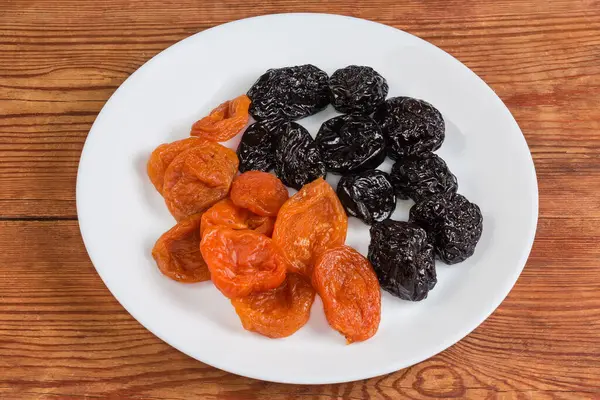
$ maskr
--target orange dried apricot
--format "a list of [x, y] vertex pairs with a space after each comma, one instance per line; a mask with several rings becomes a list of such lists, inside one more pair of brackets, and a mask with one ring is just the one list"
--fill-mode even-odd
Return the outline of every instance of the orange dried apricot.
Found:
[[257, 215], [250, 213], [251, 214], [247, 220], [248, 229], [261, 233], [271, 238], [274, 228], [275, 221], [275, 217], [266, 217]]
[[259, 171], [248, 171], [236, 177], [232, 183], [230, 196], [233, 203], [239, 207], [248, 209], [257, 215], [266, 216], [276, 216], [283, 204], [288, 200], [289, 196], [288, 190], [278, 178], [270, 173]]
[[161, 236], [157, 241], [152, 251], [152, 255], [162, 273], [172, 279], [181, 282], [189, 283], [205, 281], [210, 279], [210, 273], [206, 264], [200, 252], [200, 231], [201, 215], [197, 214], [179, 222], [172, 228]]
[[255, 293], [248, 296], [231, 300], [244, 328], [271, 338], [280, 338], [290, 336], [304, 326], [309, 319], [311, 307], [315, 297], [315, 291], [306, 279], [296, 274], [288, 274], [283, 284], [276, 288], [263, 292]]
[[147, 163], [147, 174], [158, 192], [162, 194], [164, 179], [164, 175], [166, 170], [176, 156], [185, 150], [203, 143], [202, 139], [194, 137], [190, 137], [182, 140], [174, 141], [176, 142], [162, 144], [153, 151]]
[[322, 300], [326, 317], [331, 327], [343, 334], [349, 343], [366, 340], [376, 333], [379, 325], [381, 313], [381, 293], [377, 277], [369, 261], [354, 249], [348, 246], [341, 246], [324, 251], [317, 259], [312, 276], [312, 283]]
[[246, 95], [242, 95], [234, 99], [224, 102], [216, 108], [212, 110], [210, 114], [193, 124], [190, 135], [213, 141], [225, 141], [230, 139], [242, 131], [249, 119], [248, 109], [251, 101]]
[[281, 207], [276, 220], [273, 235], [273, 241], [281, 250], [287, 262], [289, 271], [299, 273], [310, 278], [315, 259], [327, 249], [343, 245], [346, 237], [348, 222], [347, 216], [335, 192], [325, 180], [320, 178], [304, 186]]
[[269, 217], [258, 216], [245, 209], [236, 206], [230, 198], [225, 198], [212, 206], [202, 215], [201, 234], [203, 236], [205, 231], [216, 226], [225, 226], [231, 229], [239, 230], [250, 229], [269, 236], [273, 233], [274, 219]]
[[280, 285], [285, 278], [286, 272], [285, 264], [277, 248], [267, 236], [251, 230], [236, 230], [221, 226], [216, 226], [204, 232], [200, 245], [201, 253], [209, 268], [214, 285], [228, 298], [244, 297], [252, 293], [272, 289]]
[[167, 207], [176, 220], [180, 220], [190, 215], [204, 211], [212, 205], [227, 196], [232, 181], [237, 171], [238, 165], [238, 159], [234, 151], [217, 143], [205, 141], [201, 144], [191, 148], [177, 155], [166, 170], [164, 178], [163, 194]]

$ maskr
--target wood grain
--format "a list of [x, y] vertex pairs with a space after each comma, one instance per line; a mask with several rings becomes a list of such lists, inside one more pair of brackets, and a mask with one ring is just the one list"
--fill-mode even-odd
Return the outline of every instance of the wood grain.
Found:
[[[239, 0], [213, 2], [136, 0], [78, 1], [0, 1], [0, 283], [0, 399], [200, 399], [334, 399], [395, 398], [418, 399], [444, 398], [491, 399], [600, 399], [600, 126], [600, 2], [586, 0], [520, 1], [464, 0], [394, 1], [331, 0], [325, 4], [314, 1], [273, 1], [259, 6]], [[228, 374], [188, 358], [154, 337], [127, 314], [106, 289], [90, 263], [79, 235], [75, 205], [75, 183], [78, 161], [89, 128], [108, 97], [139, 66], [166, 47], [191, 34], [231, 20], [268, 13], [305, 11], [339, 13], [375, 20], [413, 33], [451, 53], [482, 77], [506, 103], [520, 125], [531, 149], [538, 175], [540, 195], [540, 218], [537, 236], [528, 264], [513, 291], [490, 318], [460, 343], [425, 362], [387, 376], [340, 385], [292, 386], [261, 382]]]

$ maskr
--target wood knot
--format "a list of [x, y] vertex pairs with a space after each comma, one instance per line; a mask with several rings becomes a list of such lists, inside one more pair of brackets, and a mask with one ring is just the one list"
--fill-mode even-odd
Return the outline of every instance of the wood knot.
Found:
[[463, 381], [459, 373], [446, 366], [440, 365], [434, 365], [432, 366], [427, 366], [418, 371], [413, 386], [414, 389], [424, 396], [451, 398], [463, 398], [465, 391]]

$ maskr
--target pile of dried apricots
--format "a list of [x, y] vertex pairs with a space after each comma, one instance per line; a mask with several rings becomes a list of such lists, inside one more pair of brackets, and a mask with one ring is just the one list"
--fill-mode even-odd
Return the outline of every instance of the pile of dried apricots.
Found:
[[[150, 179], [178, 223], [159, 238], [151, 252], [161, 272], [174, 280], [191, 283], [210, 280], [231, 301], [245, 329], [273, 338], [290, 336], [307, 322], [316, 293], [321, 297], [329, 325], [344, 335], [348, 343], [367, 340], [377, 332], [381, 314], [381, 289], [403, 300], [422, 301], [437, 284], [435, 257], [449, 265], [460, 263], [473, 255], [484, 226], [481, 209], [458, 192], [458, 181], [444, 160], [436, 154], [445, 139], [445, 121], [440, 111], [424, 100], [402, 96], [387, 98], [389, 88], [386, 79], [371, 67], [351, 65], [337, 70], [330, 76], [315, 65], [305, 65], [266, 70], [245, 94], [222, 104], [192, 126], [189, 138], [158, 146], [151, 155], [146, 168]], [[371, 226], [368, 259], [345, 244], [349, 214]], [[341, 114], [323, 122], [315, 138], [296, 120], [316, 114], [330, 105]], [[397, 200], [414, 199], [408, 222], [391, 220]], [[324, 179], [328, 172], [343, 175], [335, 191]], [[243, 132], [236, 152], [220, 144]], [[396, 162], [389, 173], [377, 169], [387, 156]], [[291, 198], [286, 185], [299, 191]], [[256, 122], [249, 125], [251, 115]]]
[[285, 337], [293, 334], [307, 322], [316, 293], [320, 295], [329, 324], [344, 335], [348, 343], [365, 340], [376, 334], [380, 319], [380, 287], [372, 267], [366, 258], [350, 247], [345, 246], [348, 218], [334, 190], [324, 179], [319, 178], [303, 186], [292, 198], [286, 187], [276, 176], [266, 172], [251, 170], [238, 175], [238, 157], [234, 151], [218, 143], [229, 139], [241, 132], [248, 124], [250, 100], [244, 95], [221, 105], [193, 125], [189, 138], [161, 145], [152, 153], [147, 165], [148, 174], [157, 191], [161, 193], [169, 210], [178, 223], [158, 239], [151, 252], [161, 272], [168, 277], [180, 282], [190, 283], [210, 280], [230, 300], [245, 329], [273, 338]]

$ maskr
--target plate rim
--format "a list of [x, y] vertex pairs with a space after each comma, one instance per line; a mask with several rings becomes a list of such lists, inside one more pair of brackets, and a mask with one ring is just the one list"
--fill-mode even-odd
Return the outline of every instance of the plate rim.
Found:
[[[527, 263], [536, 235], [539, 216], [539, 191], [537, 175], [530, 148], [524, 135], [509, 108], [488, 84], [474, 72], [448, 52], [417, 36], [392, 26], [366, 19], [331, 13], [277, 13], [256, 16], [235, 20], [209, 28], [191, 35], [171, 45], [158, 53], [145, 62], [126, 78], [111, 95], [97, 115], [87, 135], [79, 160], [76, 182], [76, 205], [79, 228], [86, 251], [96, 271], [111, 294], [128, 313], [141, 325], [162, 341], [190, 357], [213, 367], [238, 375], [271, 382], [297, 384], [329, 384], [342, 383], [371, 378], [395, 372], [426, 360], [449, 348], [467, 336], [484, 322], [501, 304], [513, 288]], [[108, 285], [106, 275], [97, 267], [89, 248], [90, 238], [86, 239], [85, 224], [80, 218], [82, 206], [81, 199], [81, 174], [89, 148], [89, 142], [104, 110], [123, 89], [128, 87], [134, 77], [158, 59], [164, 57], [185, 43], [210, 32], [253, 20], [267, 20], [271, 18], [289, 18], [320, 17], [324, 17], [353, 20], [376, 25], [410, 36], [423, 45], [445, 54], [453, 63], [457, 63], [484, 85], [485, 89], [493, 95], [508, 112], [510, 123], [521, 133], [521, 137], [527, 149], [527, 154], [531, 167], [529, 172], [531, 176], [531, 218], [527, 241], [523, 247], [523, 253], [511, 276], [507, 278], [507, 284], [490, 300], [486, 312], [473, 319], [476, 323], [447, 336], [435, 347], [431, 347], [428, 356], [386, 363], [384, 367], [374, 367], [368, 375], [362, 374], [343, 373], [339, 376], [332, 374], [325, 379], [301, 380], [275, 378], [243, 369], [238, 369], [230, 364], [224, 365], [215, 360], [207, 361], [188, 351], [166, 339], [167, 335], [153, 323], [149, 323], [145, 317], [127, 307], [125, 303]]]

